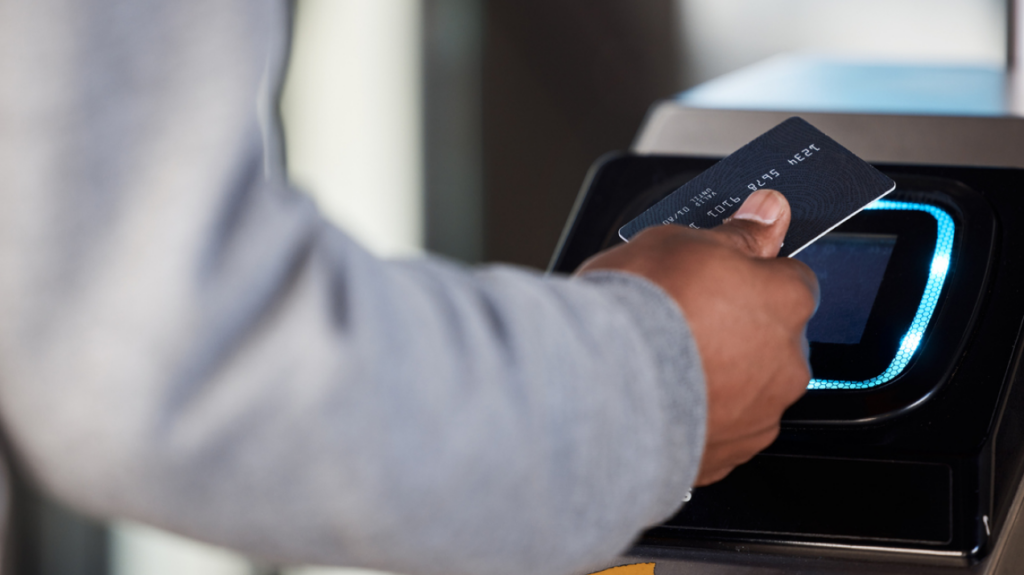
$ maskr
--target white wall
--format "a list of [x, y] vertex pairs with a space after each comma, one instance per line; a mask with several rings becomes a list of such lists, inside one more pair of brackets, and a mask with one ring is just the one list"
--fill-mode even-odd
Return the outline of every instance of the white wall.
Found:
[[295, 183], [315, 197], [326, 214], [379, 255], [406, 255], [420, 252], [423, 244], [423, 205], [421, 49], [421, 5], [419, 0], [300, 0], [291, 63], [281, 107], [285, 125], [289, 173]]
[[115, 525], [112, 534], [111, 562], [113, 575], [251, 575], [252, 570], [248, 561], [236, 553], [192, 540], [144, 525], [124, 522]]

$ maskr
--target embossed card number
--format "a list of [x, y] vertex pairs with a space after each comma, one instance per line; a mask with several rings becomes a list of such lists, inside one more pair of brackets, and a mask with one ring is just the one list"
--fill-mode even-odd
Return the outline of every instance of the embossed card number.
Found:
[[794, 116], [771, 129], [679, 188], [619, 230], [620, 236], [627, 241], [646, 227], [667, 224], [682, 225], [697, 229], [715, 227], [733, 214], [750, 194], [760, 189], [776, 189], [785, 195], [792, 208], [792, 221], [779, 256], [792, 256], [875, 200], [895, 189], [894, 181], [800, 118]]

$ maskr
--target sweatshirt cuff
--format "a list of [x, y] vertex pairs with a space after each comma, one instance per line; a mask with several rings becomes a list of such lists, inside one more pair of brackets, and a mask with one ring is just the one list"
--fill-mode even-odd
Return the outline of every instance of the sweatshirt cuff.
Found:
[[651, 518], [651, 524], [662, 522], [678, 510], [697, 478], [704, 449], [707, 411], [705, 379], [697, 346], [684, 315], [677, 303], [657, 285], [642, 277], [624, 272], [606, 271], [584, 273], [579, 279], [598, 285], [622, 305], [633, 319], [637, 331], [644, 339], [643, 345], [650, 350], [660, 382], [661, 402], [665, 409], [666, 464], [668, 472], [654, 508], [656, 515]]

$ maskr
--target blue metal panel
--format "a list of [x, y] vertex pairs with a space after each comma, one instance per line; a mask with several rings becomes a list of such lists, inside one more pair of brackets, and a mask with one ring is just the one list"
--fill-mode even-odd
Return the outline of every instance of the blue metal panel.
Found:
[[887, 63], [867, 63], [800, 55], [776, 57], [706, 82], [678, 95], [676, 100], [689, 107], [743, 110], [779, 110], [783, 111], [929, 115], [985, 116], [1003, 116], [1008, 114], [1006, 76], [1003, 67], [979, 65], [918, 65]]

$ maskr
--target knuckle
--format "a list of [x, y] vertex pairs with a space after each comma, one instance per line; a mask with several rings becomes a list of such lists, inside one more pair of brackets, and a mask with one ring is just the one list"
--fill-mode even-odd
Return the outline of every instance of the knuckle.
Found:
[[794, 375], [794, 379], [797, 389], [800, 393], [801, 396], [812, 376], [807, 360], [801, 354], [798, 362], [800, 367]]
[[763, 434], [760, 439], [763, 444], [759, 451], [762, 450], [772, 444], [778, 437], [780, 433], [781, 427], [779, 424], [775, 424]]
[[803, 263], [795, 260], [788, 260], [787, 268], [788, 270], [785, 293], [789, 295], [787, 303], [790, 307], [800, 318], [804, 324], [817, 310], [820, 297], [820, 291], [818, 281], [813, 271]]
[[792, 281], [799, 282], [803, 284], [806, 291], [810, 294], [816, 297], [819, 290], [819, 285], [817, 277], [813, 270], [803, 262], [790, 258], [786, 258], [785, 260], [781, 260], [788, 269]]
[[806, 360], [801, 354], [799, 358], [794, 360], [794, 368], [788, 379], [790, 383], [789, 387], [790, 393], [788, 399], [788, 404], [791, 404], [803, 396], [810, 381], [811, 377], [811, 372]]
[[818, 304], [818, 299], [810, 294], [798, 292], [798, 296], [794, 306], [799, 317], [803, 320], [801, 323], [805, 323], [814, 315], [817, 310]]
[[739, 466], [751, 460], [752, 458], [775, 442], [780, 433], [781, 426], [777, 421], [773, 425], [748, 439], [744, 443], [744, 449], [737, 451], [730, 462], [734, 466]]

